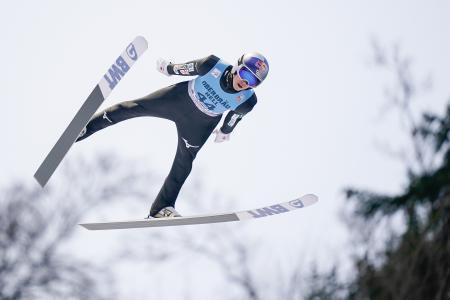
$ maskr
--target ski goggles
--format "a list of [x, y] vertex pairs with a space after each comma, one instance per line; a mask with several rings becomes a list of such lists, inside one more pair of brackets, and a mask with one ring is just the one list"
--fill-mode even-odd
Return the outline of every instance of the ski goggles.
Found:
[[246, 81], [249, 86], [251, 87], [255, 87], [260, 84], [261, 81], [257, 78], [255, 74], [250, 71], [245, 65], [242, 65], [238, 68], [237, 72], [242, 80]]

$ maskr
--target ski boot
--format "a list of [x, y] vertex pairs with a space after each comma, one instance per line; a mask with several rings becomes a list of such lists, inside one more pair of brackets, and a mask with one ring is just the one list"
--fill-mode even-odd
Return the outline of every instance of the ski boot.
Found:
[[181, 215], [176, 211], [174, 207], [169, 206], [162, 209], [156, 214], [153, 216], [152, 216], [149, 214], [147, 218], [166, 218], [181, 217]]

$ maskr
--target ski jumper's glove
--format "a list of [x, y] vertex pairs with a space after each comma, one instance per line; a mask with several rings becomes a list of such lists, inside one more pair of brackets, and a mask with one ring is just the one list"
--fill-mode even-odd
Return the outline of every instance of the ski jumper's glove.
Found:
[[165, 59], [159, 58], [156, 63], [156, 69], [161, 73], [167, 76], [171, 76], [171, 74], [169, 73], [167, 68], [170, 63], [171, 62], [166, 61]]
[[226, 134], [221, 131], [220, 129], [216, 129], [214, 132], [216, 135], [214, 142], [219, 143], [230, 140], [230, 134]]

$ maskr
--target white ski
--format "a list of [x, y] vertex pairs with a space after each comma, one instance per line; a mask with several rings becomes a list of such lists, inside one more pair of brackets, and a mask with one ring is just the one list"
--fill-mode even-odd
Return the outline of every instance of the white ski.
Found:
[[89, 230], [101, 230], [124, 229], [134, 228], [155, 227], [172, 226], [189, 225], [241, 221], [245, 220], [256, 219], [269, 216], [276, 215], [294, 210], [312, 205], [318, 201], [318, 197], [312, 194], [308, 194], [290, 201], [256, 209], [230, 213], [216, 214], [169, 218], [154, 218], [139, 220], [112, 222], [78, 224]]
[[90, 119], [119, 82], [126, 74], [135, 62], [148, 48], [148, 44], [144, 37], [139, 36], [134, 39], [114, 62], [85, 101], [73, 119], [54, 146], [49, 153], [36, 172], [34, 176], [40, 185], [44, 187], [66, 154]]

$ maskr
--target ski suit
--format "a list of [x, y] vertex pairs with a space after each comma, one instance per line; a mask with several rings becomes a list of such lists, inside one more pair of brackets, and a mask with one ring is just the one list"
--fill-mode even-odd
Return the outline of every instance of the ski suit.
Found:
[[167, 68], [168, 73], [172, 75], [191, 76], [197, 75], [197, 77], [189, 81], [184, 81], [159, 90], [137, 100], [125, 101], [110, 107], [94, 115], [87, 125], [85, 134], [78, 138], [77, 142], [82, 140], [102, 129], [131, 118], [147, 116], [163, 118], [173, 121], [176, 125], [178, 137], [178, 142], [176, 154], [171, 169], [150, 209], [150, 216], [153, 216], [163, 208], [169, 206], [175, 207], [175, 202], [181, 188], [191, 171], [193, 161], [197, 154], [220, 121], [223, 113], [229, 110], [220, 129], [224, 133], [230, 133], [245, 114], [252, 110], [257, 101], [256, 95], [252, 89], [241, 91], [235, 91], [232, 86], [232, 66], [212, 54], [206, 58], [195, 60], [182, 64], [169, 64]]

